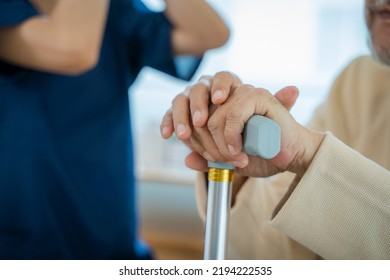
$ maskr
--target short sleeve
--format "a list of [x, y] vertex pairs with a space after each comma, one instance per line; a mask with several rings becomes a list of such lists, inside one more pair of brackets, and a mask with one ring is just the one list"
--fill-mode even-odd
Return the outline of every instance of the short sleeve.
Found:
[[134, 49], [134, 44], [137, 44], [137, 63], [140, 68], [148, 66], [184, 80], [190, 80], [195, 72], [201, 61], [201, 58], [195, 57], [176, 57], [173, 52], [171, 38], [172, 26], [166, 18], [163, 13], [142, 13], [137, 16], [137, 27], [134, 29], [136, 34], [136, 43], [132, 40], [129, 41], [130, 49]]
[[38, 14], [38, 11], [26, 0], [0, 0], [0, 28], [4, 27], [8, 27], [20, 23], [29, 18]]

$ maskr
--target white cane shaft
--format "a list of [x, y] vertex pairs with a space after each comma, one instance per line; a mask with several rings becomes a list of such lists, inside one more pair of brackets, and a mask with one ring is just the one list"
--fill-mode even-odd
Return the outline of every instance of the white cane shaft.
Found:
[[226, 258], [228, 235], [229, 219], [229, 215], [231, 200], [231, 196], [232, 182], [221, 182], [209, 181], [206, 220], [205, 231], [204, 254], [204, 260], [222, 260]]

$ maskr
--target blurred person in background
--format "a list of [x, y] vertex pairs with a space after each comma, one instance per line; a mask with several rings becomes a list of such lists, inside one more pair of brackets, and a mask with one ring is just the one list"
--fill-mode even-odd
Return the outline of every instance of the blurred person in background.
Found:
[[[298, 96], [297, 87], [286, 87], [273, 95], [266, 90], [243, 84], [234, 74], [227, 72], [218, 73], [212, 77], [204, 77], [197, 83], [175, 98], [171, 108], [164, 117], [161, 126], [162, 137], [167, 138], [174, 132], [193, 150], [186, 158], [187, 167], [207, 173], [207, 160], [228, 162], [236, 167], [229, 234], [228, 259], [390, 259], [390, 57], [390, 1], [365, 0], [365, 12], [372, 55], [355, 58], [337, 77], [326, 100], [316, 111], [309, 125], [305, 127], [296, 122], [288, 111], [294, 104]], [[281, 126], [281, 152], [274, 158], [269, 160], [247, 155], [243, 152], [241, 134], [245, 122], [254, 114], [263, 115], [276, 121]], [[201, 214], [205, 218], [207, 187], [207, 176], [200, 172], [197, 181], [198, 204]]]
[[[138, 9], [143, 3], [129, 0], [0, 0], [0, 248], [0, 259], [149, 259], [151, 255], [148, 248], [138, 241], [132, 144], [128, 95], [128, 90], [144, 66], [149, 66], [179, 78], [190, 79], [205, 51], [224, 45], [229, 36], [229, 31], [223, 20], [204, 0], [165, 0], [165, 12], [154, 13]], [[187, 66], [185, 74], [178, 73], [175, 62], [178, 55], [192, 55], [195, 61], [192, 66]]]

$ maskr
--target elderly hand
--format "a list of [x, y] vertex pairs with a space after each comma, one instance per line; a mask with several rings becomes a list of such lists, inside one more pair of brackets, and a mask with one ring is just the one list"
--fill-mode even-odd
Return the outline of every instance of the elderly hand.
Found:
[[[197, 84], [186, 90], [186, 94], [179, 94], [172, 103], [172, 108], [164, 117], [161, 126], [162, 134], [164, 138], [170, 137], [174, 130], [179, 138], [186, 142], [193, 152], [186, 157], [186, 165], [194, 170], [207, 171], [207, 163], [203, 158], [209, 161], [218, 161], [227, 162], [235, 166], [238, 173], [245, 176], [266, 177], [288, 170], [302, 177], [323, 139], [323, 135], [308, 129], [297, 123], [288, 111], [294, 104], [298, 95], [296, 87], [287, 87], [281, 90], [274, 96], [266, 90], [248, 85], [241, 84], [238, 78], [232, 74], [224, 72], [211, 77], [204, 77]], [[246, 121], [254, 114], [263, 115], [277, 122], [281, 128], [281, 150], [277, 156], [269, 160], [265, 160], [257, 156], [249, 156], [242, 151], [242, 132]]]

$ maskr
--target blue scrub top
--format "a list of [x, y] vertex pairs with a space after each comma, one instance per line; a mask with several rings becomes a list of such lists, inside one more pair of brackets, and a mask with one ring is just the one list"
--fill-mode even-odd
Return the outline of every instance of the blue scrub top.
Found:
[[[0, 61], [0, 259], [136, 259], [149, 258], [149, 252], [138, 243], [132, 143], [128, 97], [128, 89], [144, 66], [149, 66], [177, 77], [172, 54], [170, 36], [171, 26], [161, 13], [138, 13], [130, 0], [112, 0], [99, 61], [95, 68], [82, 75], [74, 77], [53, 74], [21, 68]], [[27, 0], [0, 0], [0, 27], [12, 26], [38, 14]]]

